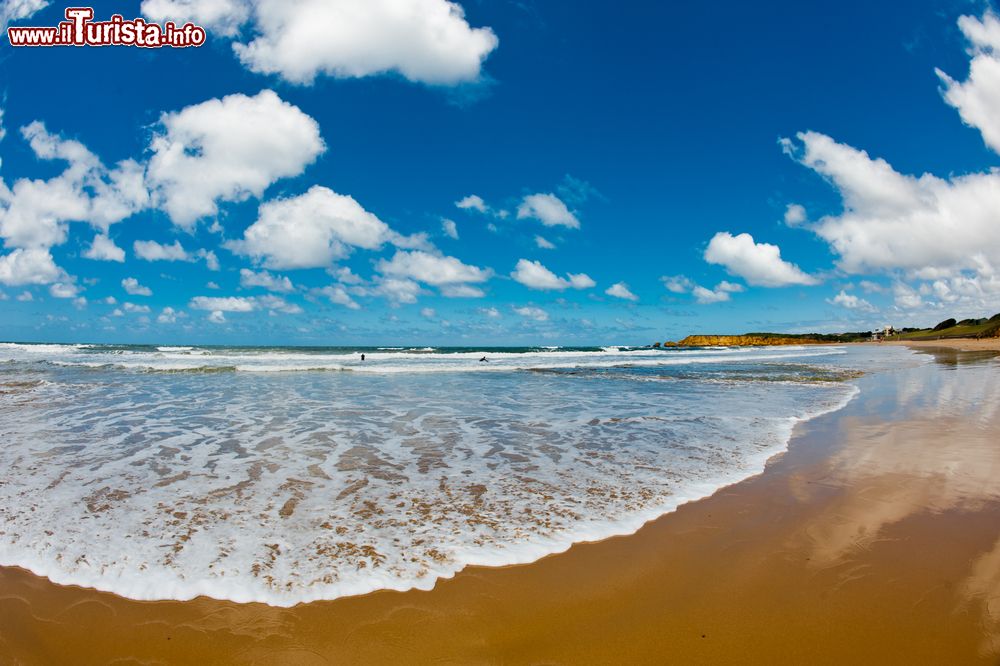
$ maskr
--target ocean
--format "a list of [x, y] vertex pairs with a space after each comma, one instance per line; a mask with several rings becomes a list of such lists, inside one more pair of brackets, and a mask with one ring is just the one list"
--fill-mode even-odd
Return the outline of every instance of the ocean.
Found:
[[85, 345], [0, 343], [0, 565], [23, 567], [59, 583], [86, 586], [141, 600], [213, 598], [281, 606], [383, 590], [427, 589], [469, 565], [496, 566], [529, 562], [579, 543], [627, 533], [682, 504], [762, 471], [767, 459], [785, 449], [795, 424], [845, 406], [857, 392], [854, 380], [862, 373], [925, 361], [906, 349], [841, 346], [749, 348], [311, 348]]

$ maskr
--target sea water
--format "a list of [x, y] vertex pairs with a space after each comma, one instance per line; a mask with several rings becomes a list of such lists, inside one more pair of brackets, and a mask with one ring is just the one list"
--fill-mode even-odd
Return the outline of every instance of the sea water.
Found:
[[1, 344], [0, 349], [0, 565], [25, 567], [58, 583], [88, 586], [136, 599], [188, 599], [199, 596], [283, 606], [386, 589], [427, 589], [466, 566], [526, 563], [578, 543], [634, 532], [642, 523], [762, 470], [767, 458], [785, 449], [795, 424], [846, 405], [857, 390], [851, 380], [875, 363], [915, 362], [910, 351], [829, 346], [677, 349], [626, 348], [259, 348]]

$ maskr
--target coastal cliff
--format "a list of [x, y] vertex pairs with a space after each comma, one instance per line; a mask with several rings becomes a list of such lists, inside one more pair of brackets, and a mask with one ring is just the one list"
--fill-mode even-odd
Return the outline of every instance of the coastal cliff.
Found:
[[832, 342], [817, 337], [805, 336], [790, 336], [759, 334], [747, 334], [743, 335], [691, 335], [678, 342], [676, 346], [760, 346], [783, 345], [820, 344]]

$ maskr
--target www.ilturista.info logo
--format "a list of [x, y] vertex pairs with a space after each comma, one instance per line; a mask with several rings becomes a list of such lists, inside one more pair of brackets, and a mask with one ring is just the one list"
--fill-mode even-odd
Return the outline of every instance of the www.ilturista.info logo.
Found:
[[9, 43], [16, 47], [95, 46], [132, 46], [145, 48], [202, 46], [206, 39], [206, 32], [204, 28], [189, 22], [179, 27], [168, 21], [162, 26], [154, 22], [148, 22], [142, 18], [127, 20], [115, 13], [108, 21], [93, 21], [94, 11], [92, 7], [70, 7], [65, 10], [66, 20], [53, 27], [21, 26], [7, 28]]

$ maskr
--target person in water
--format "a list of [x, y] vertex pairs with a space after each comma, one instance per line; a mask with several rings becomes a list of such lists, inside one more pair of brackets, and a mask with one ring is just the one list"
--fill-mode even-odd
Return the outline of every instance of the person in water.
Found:
[[484, 355], [480, 360], [479, 358], [479, 362], [488, 362], [488, 360]]
[[363, 352], [361, 355], [361, 361], [365, 361], [365, 355]]

